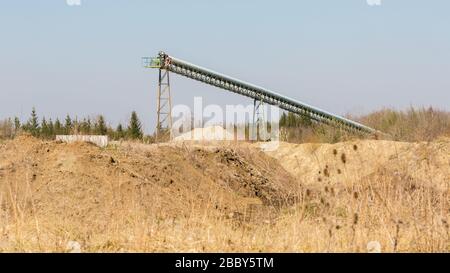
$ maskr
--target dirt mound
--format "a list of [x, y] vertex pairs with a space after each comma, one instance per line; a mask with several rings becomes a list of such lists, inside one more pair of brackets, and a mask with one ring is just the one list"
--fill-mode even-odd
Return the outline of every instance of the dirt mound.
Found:
[[304, 183], [312, 185], [331, 184], [342, 184], [348, 186], [357, 185], [363, 180], [383, 177], [383, 180], [387, 177], [394, 180], [414, 181], [418, 183], [430, 185], [439, 190], [448, 190], [450, 181], [450, 140], [444, 138], [436, 142], [409, 143], [403, 142], [367, 140], [330, 144], [297, 144], [281, 143], [279, 149], [267, 153], [282, 163], [283, 167], [295, 177], [302, 178]]
[[357, 141], [334, 144], [281, 144], [279, 150], [262, 152], [259, 144], [216, 142], [188, 143], [182, 142], [148, 145], [127, 142], [102, 148], [86, 143], [70, 144], [36, 140], [30, 137], [22, 137], [0, 144], [0, 251], [66, 251], [67, 242], [75, 242], [84, 251], [204, 252], [245, 252], [296, 251], [319, 252], [365, 251], [368, 242], [378, 240], [385, 251], [405, 251], [448, 252], [450, 175], [449, 140], [444, 139], [431, 143], [404, 143], [385, 141]]
[[85, 143], [70, 144], [51, 142], [43, 142], [30, 137], [22, 137], [0, 146], [0, 193], [4, 203], [20, 207], [20, 213], [32, 213], [37, 217], [45, 217], [61, 225], [69, 223], [90, 228], [94, 226], [106, 228], [119, 210], [139, 210], [146, 214], [157, 212], [165, 217], [189, 217], [192, 210], [203, 209], [210, 214], [219, 217], [231, 217], [247, 214], [250, 205], [259, 204], [263, 207], [273, 209], [293, 200], [296, 184], [289, 174], [273, 159], [258, 151], [248, 153], [219, 148], [209, 149], [163, 145], [142, 145], [114, 146], [104, 149]]

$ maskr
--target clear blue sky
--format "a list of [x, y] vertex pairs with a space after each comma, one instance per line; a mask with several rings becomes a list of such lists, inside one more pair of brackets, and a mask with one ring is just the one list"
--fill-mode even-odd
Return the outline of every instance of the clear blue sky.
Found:
[[[82, 6], [68, 6], [65, 0], [32, 1], [28, 0], [1, 0], [0, 5], [0, 118], [19, 115], [25, 121], [34, 105], [40, 116], [63, 118], [67, 113], [73, 116], [104, 114], [113, 126], [126, 121], [130, 112], [136, 109], [144, 122], [146, 131], [151, 133], [155, 124], [157, 71], [143, 69], [140, 65], [142, 56], [153, 56], [161, 49], [177, 57], [262, 86], [338, 114], [359, 114], [386, 107], [405, 108], [409, 106], [430, 106], [450, 110], [450, 0], [382, 0], [382, 6], [369, 6], [365, 0], [253, 1], [174, 0], [170, 1], [126, 0], [82, 0]], [[248, 99], [174, 75], [172, 79], [173, 97], [176, 104], [192, 104], [194, 96], [203, 96], [206, 103], [230, 104], [251, 103]]]

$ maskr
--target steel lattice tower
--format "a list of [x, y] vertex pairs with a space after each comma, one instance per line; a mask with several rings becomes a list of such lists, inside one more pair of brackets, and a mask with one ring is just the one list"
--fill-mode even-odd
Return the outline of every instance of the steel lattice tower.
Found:
[[255, 99], [254, 102], [253, 121], [253, 125], [251, 129], [252, 140], [258, 140], [266, 141], [267, 139], [267, 134], [266, 136], [267, 128], [266, 117], [265, 112], [265, 108], [264, 101], [260, 99]]
[[157, 118], [156, 137], [156, 141], [164, 140], [171, 136], [172, 124], [173, 123], [171, 111], [172, 111], [171, 89], [170, 86], [170, 75], [168, 70], [163, 69], [159, 69], [159, 81], [157, 93]]

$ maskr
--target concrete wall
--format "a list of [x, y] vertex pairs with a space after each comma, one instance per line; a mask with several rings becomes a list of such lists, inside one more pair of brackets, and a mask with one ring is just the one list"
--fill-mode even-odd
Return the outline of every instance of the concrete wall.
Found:
[[82, 135], [57, 135], [56, 138], [57, 141], [60, 141], [68, 143], [79, 142], [87, 142], [92, 143], [102, 148], [107, 146], [108, 144], [108, 136], [104, 136]]

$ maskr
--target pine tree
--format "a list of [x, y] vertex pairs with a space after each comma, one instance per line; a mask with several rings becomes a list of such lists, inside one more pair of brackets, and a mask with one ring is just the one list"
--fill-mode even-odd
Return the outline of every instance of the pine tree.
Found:
[[82, 122], [80, 124], [80, 132], [85, 135], [87, 135], [91, 134], [91, 122], [89, 118], [88, 119], [84, 118]]
[[141, 122], [140, 122], [136, 112], [134, 110], [131, 115], [130, 122], [128, 128], [128, 136], [132, 139], [142, 139], [143, 135]]
[[57, 118], [54, 125], [54, 131], [55, 135], [59, 135], [63, 133], [63, 130], [62, 125], [58, 118]]
[[118, 127], [117, 125], [116, 134], [116, 139], [119, 140], [124, 138], [125, 136], [125, 132], [124, 132], [122, 124], [119, 123]]
[[37, 137], [39, 134], [39, 126], [38, 117], [36, 113], [35, 107], [32, 108], [31, 116], [26, 126], [27, 131], [31, 133], [33, 136]]
[[73, 127], [72, 120], [70, 116], [68, 115], [67, 115], [65, 120], [65, 124], [64, 128], [65, 134], [70, 135], [72, 131]]
[[49, 136], [49, 130], [47, 122], [44, 116], [41, 123], [41, 128], [40, 133], [41, 137], [45, 138], [49, 138], [50, 134]]
[[104, 118], [102, 115], [99, 115], [97, 121], [95, 125], [95, 133], [99, 135], [106, 135], [107, 133], [107, 129]]
[[49, 138], [54, 138], [55, 134], [54, 129], [54, 125], [52, 120], [50, 117], [48, 125], [48, 132]]

